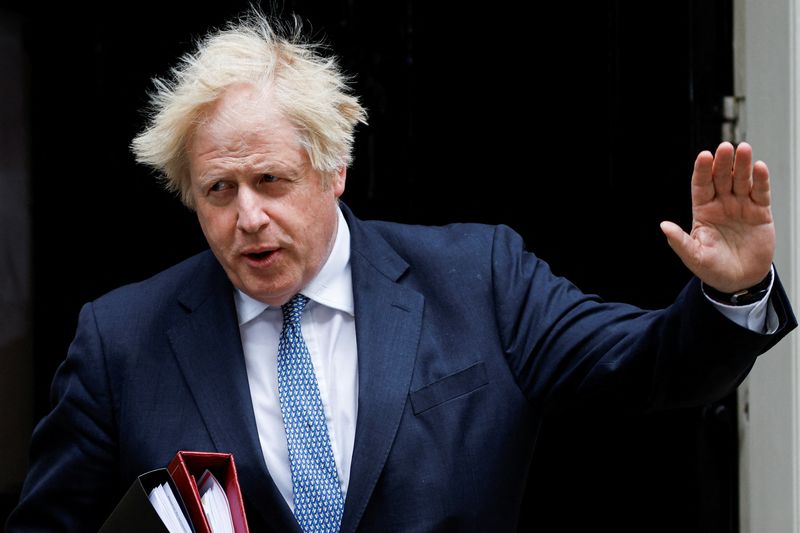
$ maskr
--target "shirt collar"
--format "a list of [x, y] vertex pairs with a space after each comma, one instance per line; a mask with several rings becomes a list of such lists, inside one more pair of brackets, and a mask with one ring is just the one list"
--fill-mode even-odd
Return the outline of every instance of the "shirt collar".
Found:
[[[323, 266], [318, 273], [301, 291], [308, 298], [318, 303], [354, 316], [354, 306], [350, 260], [350, 232], [340, 208], [337, 205], [337, 230], [332, 250]], [[254, 319], [270, 306], [252, 298], [236, 288], [235, 295], [235, 302], [240, 326]]]

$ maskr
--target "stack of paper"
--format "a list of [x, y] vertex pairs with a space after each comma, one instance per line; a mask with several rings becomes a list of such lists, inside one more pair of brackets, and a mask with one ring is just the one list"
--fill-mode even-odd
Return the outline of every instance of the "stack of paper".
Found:
[[212, 533], [234, 533], [234, 528], [229, 503], [225, 491], [217, 479], [213, 476], [209, 470], [205, 470], [199, 481], [198, 486], [202, 504], [210, 526]]
[[171, 486], [167, 482], [154, 487], [149, 494], [149, 499], [154, 508], [170, 533], [192, 533], [192, 530], [179, 505]]

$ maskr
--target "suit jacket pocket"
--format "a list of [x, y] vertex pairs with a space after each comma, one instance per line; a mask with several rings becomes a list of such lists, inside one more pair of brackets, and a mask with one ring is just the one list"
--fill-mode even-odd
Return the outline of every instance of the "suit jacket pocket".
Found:
[[415, 416], [447, 401], [469, 393], [487, 384], [488, 380], [483, 362], [478, 362], [467, 368], [450, 375], [410, 393], [410, 398]]

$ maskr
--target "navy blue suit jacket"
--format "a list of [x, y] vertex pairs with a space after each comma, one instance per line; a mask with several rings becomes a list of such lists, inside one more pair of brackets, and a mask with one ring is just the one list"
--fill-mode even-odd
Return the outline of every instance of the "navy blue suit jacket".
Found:
[[[344, 208], [351, 233], [359, 377], [358, 427], [341, 531], [513, 531], [542, 414], [569, 401], [597, 402], [637, 409], [694, 404], [719, 398], [742, 381], [757, 356], [797, 324], [778, 283], [771, 298], [782, 324], [774, 335], [754, 334], [727, 321], [706, 301], [695, 279], [668, 309], [649, 313], [627, 305], [605, 303], [552, 275], [546, 264], [524, 250], [520, 237], [507, 228], [469, 225], [434, 228], [358, 221]], [[54, 409], [34, 430], [30, 470], [20, 503], [9, 521], [10, 531], [94, 531], [138, 474], [166, 465], [178, 449], [232, 452], [235, 456], [252, 531], [300, 531], [267, 472], [258, 440], [230, 283], [215, 258], [206, 251], [146, 281], [119, 289], [83, 307], [76, 336], [53, 384]]]

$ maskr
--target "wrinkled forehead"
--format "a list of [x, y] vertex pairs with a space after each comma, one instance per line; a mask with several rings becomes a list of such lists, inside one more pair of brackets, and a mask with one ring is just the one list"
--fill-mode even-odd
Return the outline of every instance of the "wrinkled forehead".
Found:
[[[233, 153], [261, 152], [277, 146], [285, 150], [293, 150], [303, 148], [298, 132], [291, 122], [280, 110], [271, 93], [255, 88], [250, 85], [238, 85], [226, 89], [215, 102], [207, 106], [198, 118], [195, 128], [186, 146], [189, 158], [211, 151], [223, 150]], [[307, 153], [302, 149], [303, 159], [307, 159]]]
[[188, 159], [188, 175], [191, 179], [211, 173], [215, 175], [221, 172], [274, 172], [279, 168], [288, 173], [303, 173], [311, 163], [308, 155], [297, 135], [297, 131], [269, 97], [249, 86], [227, 89], [216, 102], [209, 105], [198, 122], [186, 148]]
[[274, 91], [249, 84], [239, 84], [226, 88], [217, 99], [217, 100], [202, 110], [198, 119], [197, 127], [209, 132], [222, 133], [230, 133], [234, 131], [257, 133], [290, 130], [294, 130], [291, 124], [281, 111], [274, 96]]

